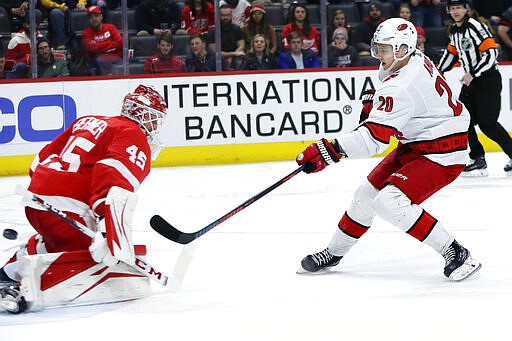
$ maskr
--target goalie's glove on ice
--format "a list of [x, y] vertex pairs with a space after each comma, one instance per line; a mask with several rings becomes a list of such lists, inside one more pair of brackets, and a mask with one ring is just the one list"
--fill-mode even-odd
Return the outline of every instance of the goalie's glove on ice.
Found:
[[97, 232], [95, 236], [92, 240], [92, 242], [89, 247], [89, 251], [93, 260], [99, 263], [103, 263], [108, 266], [112, 266], [118, 263], [119, 260], [113, 256], [108, 246], [107, 240], [103, 236], [100, 232]]
[[330, 142], [324, 138], [310, 145], [301, 153], [297, 156], [296, 161], [299, 165], [305, 164], [304, 172], [308, 173], [315, 173], [320, 171], [329, 165], [339, 162], [342, 157], [346, 157], [346, 155], [339, 144], [336, 139]]
[[375, 89], [368, 89], [363, 92], [362, 97], [362, 102], [363, 106], [360, 115], [359, 123], [361, 123], [366, 120], [369, 116], [371, 109], [372, 111], [373, 105], [373, 100], [375, 92]]

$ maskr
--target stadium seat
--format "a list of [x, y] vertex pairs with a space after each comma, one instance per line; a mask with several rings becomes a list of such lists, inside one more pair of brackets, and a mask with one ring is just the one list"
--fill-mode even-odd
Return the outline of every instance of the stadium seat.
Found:
[[157, 36], [131, 36], [129, 39], [129, 44], [130, 48], [134, 50], [134, 57], [141, 59], [145, 59], [157, 52]]
[[276, 28], [282, 28], [286, 24], [282, 6], [271, 5], [265, 7], [266, 15], [265, 13], [266, 21]]
[[360, 55], [359, 58], [361, 67], [362, 66], [379, 66], [380, 62], [377, 58], [375, 58], [370, 55]]
[[304, 6], [306, 7], [308, 11], [309, 23], [314, 26], [317, 25], [319, 25], [321, 22], [319, 5], [313, 4], [308, 4]]
[[173, 40], [174, 40], [172, 54], [178, 56], [186, 58], [187, 57], [191, 54], [190, 44], [189, 41], [190, 35], [174, 35]]
[[280, 52], [284, 52], [284, 49], [282, 39], [282, 34], [283, 28], [276, 28], [277, 46], [276, 54], [278, 55]]
[[433, 62], [437, 64], [440, 60], [443, 54], [447, 47], [449, 40], [447, 31], [447, 27], [427, 27], [429, 28], [424, 28], [426, 39], [425, 45], [426, 49], [425, 53], [431, 58]]
[[5, 36], [10, 37], [11, 34], [11, 30], [9, 17], [6, 11], [5, 10], [1, 10], [3, 11], [0, 11], [0, 36]]
[[89, 21], [86, 12], [70, 11], [69, 22], [69, 31], [74, 34], [78, 36], [82, 36], [82, 31], [89, 27]]
[[426, 27], [424, 29], [426, 37], [426, 42], [429, 46], [434, 47], [446, 48], [446, 47], [449, 42], [448, 34], [447, 32], [447, 28], [445, 27]]
[[[128, 66], [128, 71], [130, 75], [137, 74], [143, 74], [144, 70], [144, 63], [130, 63]], [[113, 65], [112, 71], [113, 75], [122, 75], [124, 71], [124, 69], [123, 65]]]
[[[120, 11], [110, 11], [107, 16], [107, 20], [105, 21], [115, 25], [122, 34], [122, 12]], [[129, 10], [127, 11], [128, 21], [128, 34], [129, 36], [133, 35], [137, 33], [136, 25], [135, 10]]]

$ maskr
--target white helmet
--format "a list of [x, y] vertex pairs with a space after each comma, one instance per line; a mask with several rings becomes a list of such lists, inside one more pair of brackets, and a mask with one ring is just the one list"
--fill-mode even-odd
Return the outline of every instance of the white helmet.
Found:
[[[377, 28], [372, 39], [371, 52], [373, 57], [377, 58], [377, 52], [375, 44], [384, 44], [391, 45], [395, 56], [395, 60], [402, 60], [416, 50], [417, 40], [417, 33], [416, 29], [412, 23], [402, 18], [390, 18], [380, 24]], [[407, 53], [400, 58], [396, 58], [402, 45], [407, 46]]]

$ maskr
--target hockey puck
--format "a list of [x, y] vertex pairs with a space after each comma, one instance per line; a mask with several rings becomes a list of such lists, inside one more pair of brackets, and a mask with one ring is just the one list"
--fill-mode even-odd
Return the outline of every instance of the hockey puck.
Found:
[[7, 238], [5, 239], [13, 240], [17, 239], [18, 235], [18, 232], [13, 229], [7, 228], [3, 230], [3, 237]]

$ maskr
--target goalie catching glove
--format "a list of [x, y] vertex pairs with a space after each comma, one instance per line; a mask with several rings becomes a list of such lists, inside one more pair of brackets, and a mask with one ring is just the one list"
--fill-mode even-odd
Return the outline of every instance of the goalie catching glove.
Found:
[[361, 123], [367, 119], [373, 107], [373, 100], [375, 92], [375, 89], [368, 89], [363, 92], [362, 97], [362, 102], [363, 106], [360, 115], [359, 123]]
[[336, 139], [330, 142], [324, 138], [310, 145], [301, 153], [297, 156], [296, 161], [299, 165], [305, 164], [304, 172], [308, 173], [315, 173], [320, 171], [329, 165], [339, 162], [342, 157], [346, 157], [345, 153], [339, 144]]

